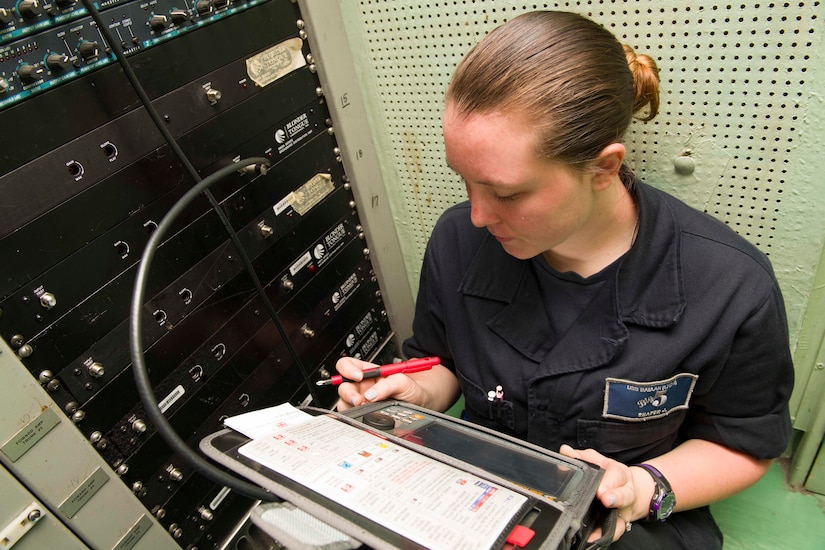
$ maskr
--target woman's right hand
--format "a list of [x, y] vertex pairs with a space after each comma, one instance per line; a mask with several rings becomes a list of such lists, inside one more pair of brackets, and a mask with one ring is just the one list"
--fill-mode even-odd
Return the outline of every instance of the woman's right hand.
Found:
[[362, 380], [362, 370], [376, 368], [374, 364], [350, 357], [343, 357], [336, 362], [336, 369], [343, 377], [357, 382], [346, 382], [338, 386], [339, 400], [337, 404], [337, 410], [345, 410], [365, 403], [392, 399], [442, 411], [450, 407], [458, 395], [458, 383], [455, 375], [442, 365], [436, 365], [430, 370], [409, 374], [398, 373], [385, 377]]
[[[341, 376], [348, 379], [358, 381], [352, 383], [348, 382], [342, 383], [338, 388], [339, 401], [337, 405], [337, 410], [343, 410], [369, 402], [393, 399], [408, 401], [411, 396], [420, 393], [416, 383], [405, 374], [395, 374], [385, 378], [373, 378], [362, 380], [362, 370], [377, 368], [378, 365], [350, 357], [345, 357], [338, 360], [336, 364], [336, 369]], [[409, 399], [402, 399], [405, 395]]]

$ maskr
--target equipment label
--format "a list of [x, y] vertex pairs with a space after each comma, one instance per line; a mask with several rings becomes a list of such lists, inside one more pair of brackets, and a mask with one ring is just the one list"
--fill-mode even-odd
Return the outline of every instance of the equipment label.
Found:
[[110, 479], [102, 468], [98, 468], [59, 506], [59, 510], [71, 519], [100, 489]]
[[152, 520], [144, 514], [140, 518], [120, 540], [113, 548], [113, 550], [129, 550], [133, 548], [144, 534], [152, 527]]
[[6, 443], [0, 449], [12, 462], [16, 462], [22, 456], [38, 442], [52, 429], [60, 423], [60, 419], [50, 406], [29, 423]]
[[264, 87], [296, 69], [307, 65], [302, 52], [303, 41], [299, 38], [292, 38], [276, 45], [246, 60], [247, 75], [258, 87]]
[[334, 190], [334, 186], [330, 174], [320, 173], [314, 176], [300, 187], [288, 196], [289, 203], [299, 215], [305, 215], [311, 208], [317, 204]]

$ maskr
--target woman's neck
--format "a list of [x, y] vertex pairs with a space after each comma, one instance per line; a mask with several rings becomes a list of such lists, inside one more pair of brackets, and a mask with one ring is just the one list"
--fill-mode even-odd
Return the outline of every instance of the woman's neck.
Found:
[[599, 193], [591, 216], [576, 235], [559, 246], [543, 253], [547, 262], [555, 269], [560, 272], [572, 271], [584, 277], [589, 277], [605, 268], [629, 251], [635, 240], [638, 229], [638, 209], [631, 194], [618, 178], [614, 184]]

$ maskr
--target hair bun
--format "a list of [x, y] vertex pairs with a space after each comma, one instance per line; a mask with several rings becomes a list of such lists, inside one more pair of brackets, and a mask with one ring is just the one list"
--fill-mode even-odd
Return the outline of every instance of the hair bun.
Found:
[[649, 109], [646, 115], [637, 117], [641, 120], [646, 121], [652, 120], [658, 112], [659, 104], [659, 69], [654, 59], [644, 54], [637, 54], [632, 47], [623, 44], [626, 60], [633, 76], [634, 86], [634, 93], [633, 114], [637, 113], [648, 105]]

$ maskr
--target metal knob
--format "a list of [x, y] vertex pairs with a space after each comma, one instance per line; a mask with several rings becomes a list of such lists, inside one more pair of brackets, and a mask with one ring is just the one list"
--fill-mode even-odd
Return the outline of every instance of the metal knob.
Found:
[[40, 303], [43, 307], [47, 309], [51, 309], [57, 305], [56, 297], [54, 295], [48, 292], [44, 292], [39, 298]]
[[206, 92], [206, 96], [210, 104], [214, 105], [218, 103], [218, 102], [222, 97], [222, 93], [218, 90], [210, 88]]
[[97, 362], [92, 362], [87, 368], [89, 375], [94, 378], [102, 378], [105, 374], [105, 368], [101, 363]]
[[183, 474], [180, 470], [170, 464], [166, 469], [169, 479], [173, 481], [179, 481], [183, 479]]

